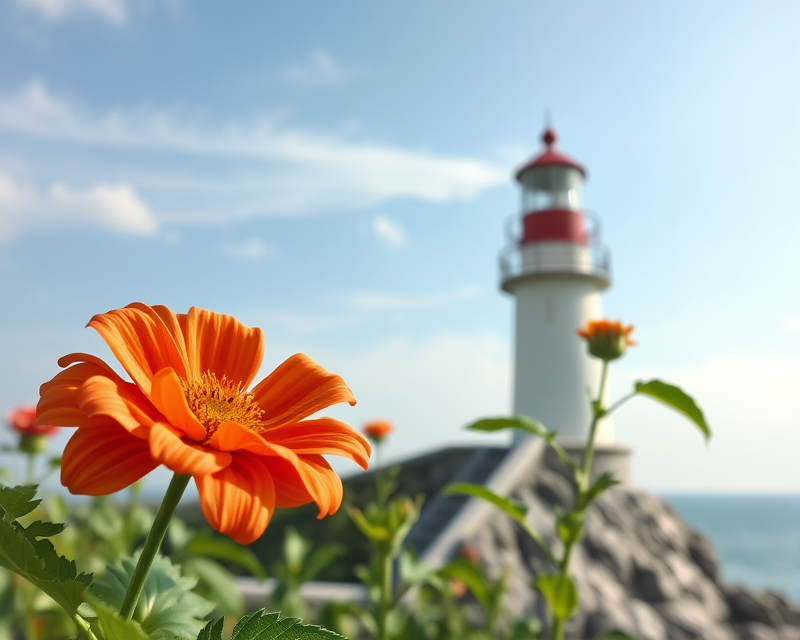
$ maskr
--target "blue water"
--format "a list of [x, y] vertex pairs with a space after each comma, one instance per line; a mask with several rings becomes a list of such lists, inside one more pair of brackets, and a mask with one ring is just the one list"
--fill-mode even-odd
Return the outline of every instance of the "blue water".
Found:
[[751, 587], [781, 592], [795, 602], [800, 604], [800, 496], [718, 495], [670, 494], [661, 496], [674, 506], [689, 525], [703, 533], [713, 542], [720, 561], [722, 576], [725, 581]]

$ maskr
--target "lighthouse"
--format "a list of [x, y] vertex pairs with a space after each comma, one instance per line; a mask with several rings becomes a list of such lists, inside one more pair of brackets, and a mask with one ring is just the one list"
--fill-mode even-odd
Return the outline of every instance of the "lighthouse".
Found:
[[[588, 393], [597, 394], [601, 363], [587, 354], [585, 344], [575, 333], [587, 320], [602, 318], [601, 293], [611, 285], [610, 254], [600, 239], [600, 220], [583, 208], [583, 184], [587, 176], [585, 167], [556, 148], [557, 135], [550, 127], [542, 135], [543, 151], [517, 170], [515, 177], [520, 189], [520, 212], [509, 220], [507, 246], [500, 255], [501, 288], [515, 298], [515, 331], [513, 412], [533, 417], [558, 434], [558, 439], [565, 447], [578, 453], [587, 437], [591, 418]], [[596, 440], [599, 455], [606, 453], [616, 460], [608, 460], [612, 467], [627, 466], [627, 448], [614, 445], [613, 425], [606, 419], [599, 423]], [[526, 436], [515, 434], [515, 445]]]

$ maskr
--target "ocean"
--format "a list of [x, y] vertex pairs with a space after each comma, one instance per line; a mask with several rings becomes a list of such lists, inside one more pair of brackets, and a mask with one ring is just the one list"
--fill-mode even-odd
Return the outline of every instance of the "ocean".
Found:
[[663, 498], [673, 505], [687, 523], [707, 536], [713, 543], [718, 555], [723, 579], [727, 582], [755, 588], [780, 592], [800, 605], [800, 496], [782, 495], [731, 495], [661, 494]]

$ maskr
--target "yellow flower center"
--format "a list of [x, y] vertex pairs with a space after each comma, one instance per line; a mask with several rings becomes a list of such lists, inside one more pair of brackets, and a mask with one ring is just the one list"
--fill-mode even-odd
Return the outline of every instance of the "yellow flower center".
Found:
[[224, 376], [219, 380], [213, 372], [207, 371], [201, 375], [200, 379], [182, 381], [183, 390], [190, 409], [206, 430], [206, 439], [211, 437], [221, 422], [233, 422], [255, 432], [260, 432], [264, 430], [261, 424], [261, 418], [264, 412], [255, 401], [254, 395], [245, 391], [239, 382], [229, 380]]

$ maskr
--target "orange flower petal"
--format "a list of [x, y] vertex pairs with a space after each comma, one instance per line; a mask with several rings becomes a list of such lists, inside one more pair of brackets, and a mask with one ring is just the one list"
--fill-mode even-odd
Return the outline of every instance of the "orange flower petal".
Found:
[[207, 371], [213, 372], [220, 381], [224, 376], [229, 380], [241, 382], [243, 390], [248, 388], [261, 366], [264, 347], [263, 335], [260, 329], [247, 327], [231, 316], [192, 307], [181, 321], [184, 327], [186, 346], [189, 359], [189, 375], [194, 378], [199, 378], [201, 374]]
[[256, 401], [264, 411], [263, 425], [268, 428], [272, 426], [295, 423], [329, 406], [342, 402], [348, 402], [351, 406], [357, 403], [342, 377], [328, 372], [305, 354], [295, 354], [285, 361], [254, 388], [252, 392]]
[[273, 477], [276, 485], [276, 507], [281, 508], [289, 508], [312, 502], [316, 503], [319, 510], [317, 518], [322, 518], [336, 512], [341, 504], [343, 493], [341, 480], [321, 455], [304, 455], [292, 460], [278, 457], [262, 458]]
[[149, 428], [157, 421], [162, 419], [154, 407], [136, 386], [118, 379], [114, 380], [103, 375], [95, 375], [86, 380], [77, 392], [77, 402], [79, 409], [89, 418], [110, 418], [131, 433], [146, 440]]
[[187, 362], [185, 348], [181, 340], [177, 342], [175, 332], [179, 326], [177, 318], [166, 324], [162, 316], [168, 316], [172, 313], [164, 307], [153, 308], [140, 303], [135, 303], [122, 309], [118, 309], [94, 316], [87, 325], [97, 330], [132, 379], [142, 390], [145, 394], [150, 395], [151, 380], [156, 372], [166, 367], [172, 367], [182, 376], [186, 376]]
[[177, 432], [164, 423], [156, 423], [150, 430], [149, 442], [151, 456], [174, 472], [183, 475], [192, 475], [196, 477], [217, 473], [231, 464], [232, 457], [230, 453], [215, 450], [184, 441]]
[[298, 455], [309, 454], [332, 454], [346, 457], [359, 464], [362, 468], [367, 469], [371, 452], [371, 446], [364, 436], [350, 428], [346, 423], [327, 417], [303, 421], [295, 424], [274, 428], [263, 434], [270, 443], [281, 445], [288, 448]]
[[204, 441], [207, 435], [206, 430], [191, 411], [187, 403], [180, 379], [175, 371], [171, 368], [165, 368], [158, 372], [152, 379], [151, 397], [153, 403], [164, 415], [172, 426], [193, 440], [199, 442]]
[[129, 486], [157, 467], [159, 463], [151, 458], [148, 443], [128, 433], [124, 428], [115, 425], [100, 429], [78, 429], [66, 445], [62, 459], [61, 482], [72, 494], [92, 495], [97, 496], [110, 494]]
[[240, 454], [235, 456], [231, 465], [214, 474], [195, 477], [202, 510], [206, 519], [214, 529], [229, 536], [240, 544], [249, 544], [261, 536], [269, 523], [275, 508], [275, 487], [273, 479], [268, 470], [257, 457], [246, 454]]
[[312, 454], [300, 456], [287, 447], [266, 440], [272, 432], [256, 434], [235, 423], [225, 422], [220, 424], [208, 443], [209, 447], [238, 454], [244, 452], [257, 456], [273, 475], [280, 508], [313, 502], [318, 505], [320, 518], [333, 513], [340, 507], [342, 496], [342, 482], [321, 455]]
[[[136, 386], [123, 380], [104, 363], [98, 359], [90, 357], [92, 362], [79, 362], [59, 373], [51, 380], [40, 387], [40, 399], [37, 409], [37, 420], [59, 426], [104, 427], [114, 423], [123, 424], [131, 431], [142, 425], [147, 425], [160, 418], [156, 410]], [[84, 354], [72, 354], [60, 360], [73, 362]], [[85, 385], [88, 381], [94, 379], [108, 381], [90, 384], [88, 396]]]

